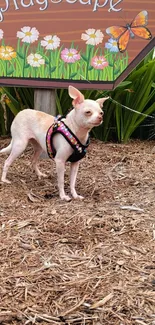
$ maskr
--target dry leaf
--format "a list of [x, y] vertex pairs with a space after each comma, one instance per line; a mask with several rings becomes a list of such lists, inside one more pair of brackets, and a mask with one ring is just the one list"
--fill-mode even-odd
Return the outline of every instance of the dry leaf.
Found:
[[140, 212], [144, 212], [144, 210], [135, 206], [120, 206], [121, 209], [124, 210], [136, 211]]
[[129, 251], [125, 249], [123, 249], [122, 252], [124, 255], [129, 256], [131, 255]]
[[125, 260], [118, 260], [117, 263], [120, 267], [121, 266], [125, 264]]
[[29, 244], [28, 244], [20, 242], [19, 244], [19, 248], [20, 247], [26, 250], [31, 250], [34, 248]]
[[32, 193], [28, 193], [27, 195], [29, 200], [32, 202], [37, 202], [39, 200], [37, 200], [35, 196], [34, 198], [34, 195]]
[[109, 300], [113, 298], [113, 293], [111, 293], [105, 297], [101, 300], [100, 300], [92, 305], [90, 308], [90, 309], [94, 309], [100, 307], [101, 307], [106, 304]]

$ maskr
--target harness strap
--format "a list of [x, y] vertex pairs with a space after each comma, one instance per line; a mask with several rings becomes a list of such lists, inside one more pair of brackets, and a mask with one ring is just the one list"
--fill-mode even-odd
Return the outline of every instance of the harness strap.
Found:
[[88, 147], [90, 141], [89, 140], [89, 136], [85, 145], [83, 145], [75, 135], [62, 120], [64, 118], [60, 116], [59, 116], [57, 117], [56, 117], [54, 122], [49, 128], [47, 132], [46, 139], [47, 151], [50, 158], [54, 158], [56, 154], [56, 151], [53, 145], [53, 136], [57, 133], [59, 133], [63, 135], [69, 144], [70, 144], [74, 151], [72, 155], [68, 158], [68, 161], [73, 162], [77, 161], [81, 159], [85, 156], [86, 152], [86, 148]]

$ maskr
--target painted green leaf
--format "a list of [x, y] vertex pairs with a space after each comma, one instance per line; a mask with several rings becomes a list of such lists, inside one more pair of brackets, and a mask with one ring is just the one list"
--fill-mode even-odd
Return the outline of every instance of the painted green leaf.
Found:
[[27, 63], [24, 67], [25, 69], [26, 67], [26, 69], [30, 67], [29, 63], [28, 65]]
[[116, 69], [114, 70], [114, 74], [117, 75], [120, 71], [119, 67], [118, 69]]
[[53, 66], [50, 70], [51, 73], [55, 71], [56, 69], [56, 65], [54, 68]]
[[13, 75], [11, 74], [15, 71], [14, 70], [11, 66], [7, 71], [7, 75]]
[[87, 62], [87, 57], [85, 55], [81, 54], [82, 59], [86, 62]]
[[77, 74], [77, 71], [76, 73], [72, 73], [70, 76], [70, 78], [74, 78]]
[[20, 53], [22, 52], [17, 52], [18, 56], [22, 59], [24, 59], [24, 54]]

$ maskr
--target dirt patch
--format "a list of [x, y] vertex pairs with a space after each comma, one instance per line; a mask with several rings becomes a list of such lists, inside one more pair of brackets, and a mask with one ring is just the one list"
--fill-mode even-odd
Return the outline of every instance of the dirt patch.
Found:
[[[130, 324], [155, 325], [155, 163], [155, 155], [152, 151], [155, 142], [144, 142], [134, 141], [125, 145], [106, 143], [92, 140], [87, 156], [81, 163], [77, 184], [77, 191], [86, 198], [82, 201], [72, 201], [68, 203], [60, 200], [58, 196], [55, 165], [53, 161], [42, 159], [40, 163], [41, 170], [49, 175], [46, 179], [38, 180], [29, 166], [31, 151], [30, 147], [14, 164], [9, 170], [8, 178], [12, 181], [12, 185], [0, 184], [0, 324], [35, 324], [82, 325], [86, 324], [95, 325], [123, 325]], [[68, 192], [69, 163], [66, 170], [66, 188]], [[8, 139], [0, 139], [0, 148], [8, 144]], [[0, 155], [0, 166], [3, 165], [5, 156]]]

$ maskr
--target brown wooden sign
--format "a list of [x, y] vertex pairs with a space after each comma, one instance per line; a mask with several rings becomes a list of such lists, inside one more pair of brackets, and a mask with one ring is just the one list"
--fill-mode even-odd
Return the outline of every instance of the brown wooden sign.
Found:
[[85, 88], [111, 89], [127, 76], [132, 69], [136, 66], [155, 45], [155, 5], [154, 0], [0, 0], [0, 85], [31, 86], [37, 88], [56, 88], [60, 87], [65, 88], [71, 83], [79, 88]]

